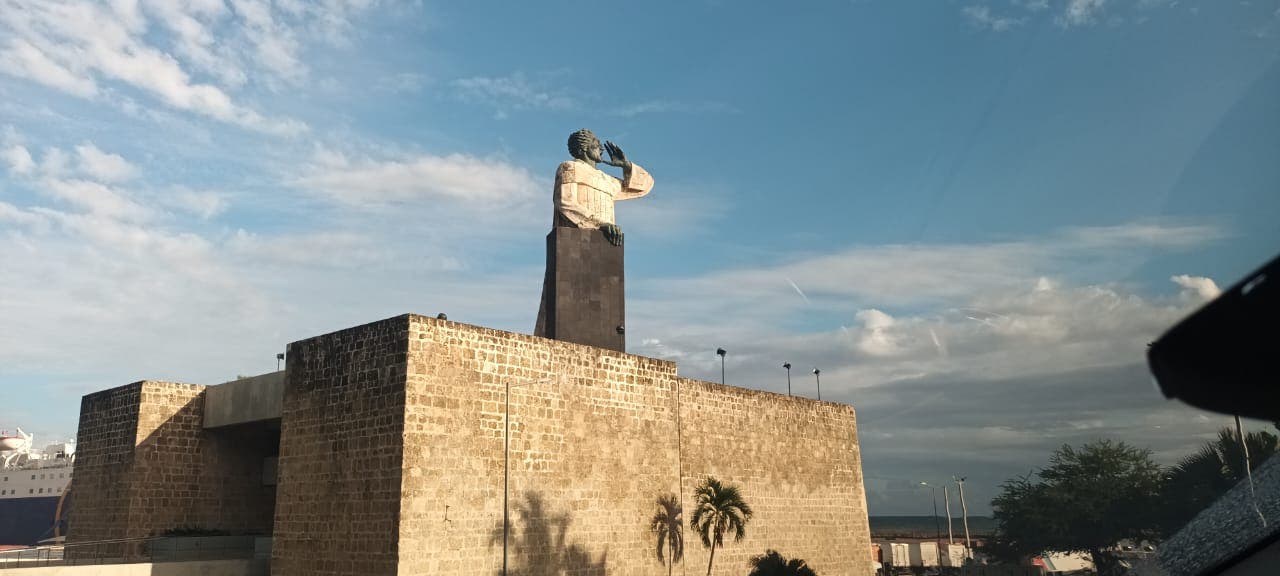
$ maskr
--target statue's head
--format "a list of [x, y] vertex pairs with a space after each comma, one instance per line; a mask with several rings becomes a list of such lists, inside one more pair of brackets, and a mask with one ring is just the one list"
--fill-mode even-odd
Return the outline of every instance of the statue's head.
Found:
[[584, 128], [571, 134], [568, 140], [568, 149], [571, 155], [577, 159], [592, 163], [597, 163], [601, 162], [602, 156], [602, 147], [598, 138], [589, 130]]

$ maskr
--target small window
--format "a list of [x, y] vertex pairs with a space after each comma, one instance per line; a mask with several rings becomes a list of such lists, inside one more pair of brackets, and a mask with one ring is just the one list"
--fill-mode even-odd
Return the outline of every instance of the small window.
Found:
[[59, 473], [59, 478], [64, 478], [65, 476], [65, 474], [63, 473]]
[[35, 493], [34, 489], [29, 489], [29, 494], [33, 494]]
[[42, 493], [44, 492], [44, 488], [40, 488], [38, 491], [38, 493]]
[[36, 475], [33, 474], [31, 477], [32, 480], [35, 480], [36, 479]]

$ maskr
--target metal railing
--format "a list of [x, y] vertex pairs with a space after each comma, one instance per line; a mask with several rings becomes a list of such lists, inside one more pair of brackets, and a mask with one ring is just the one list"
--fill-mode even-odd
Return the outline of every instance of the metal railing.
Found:
[[62, 545], [42, 546], [4, 551], [0, 551], [0, 570], [18, 568], [49, 566], [173, 562], [187, 561], [268, 558], [270, 553], [269, 544], [263, 545], [264, 538], [252, 536], [165, 536], [66, 543]]

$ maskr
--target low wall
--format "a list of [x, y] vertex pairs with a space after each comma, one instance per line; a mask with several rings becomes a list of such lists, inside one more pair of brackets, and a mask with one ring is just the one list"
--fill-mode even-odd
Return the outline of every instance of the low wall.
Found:
[[269, 562], [265, 560], [211, 560], [204, 561], [120, 564], [55, 566], [5, 569], [0, 571], [5, 576], [269, 576]]

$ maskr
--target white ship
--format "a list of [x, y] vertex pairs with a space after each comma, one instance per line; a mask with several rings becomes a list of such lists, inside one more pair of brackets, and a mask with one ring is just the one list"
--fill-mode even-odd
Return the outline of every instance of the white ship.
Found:
[[31, 545], [65, 534], [65, 523], [75, 456], [75, 440], [47, 445], [43, 450], [35, 448], [35, 436], [17, 429], [15, 433], [0, 430], [0, 545]]

